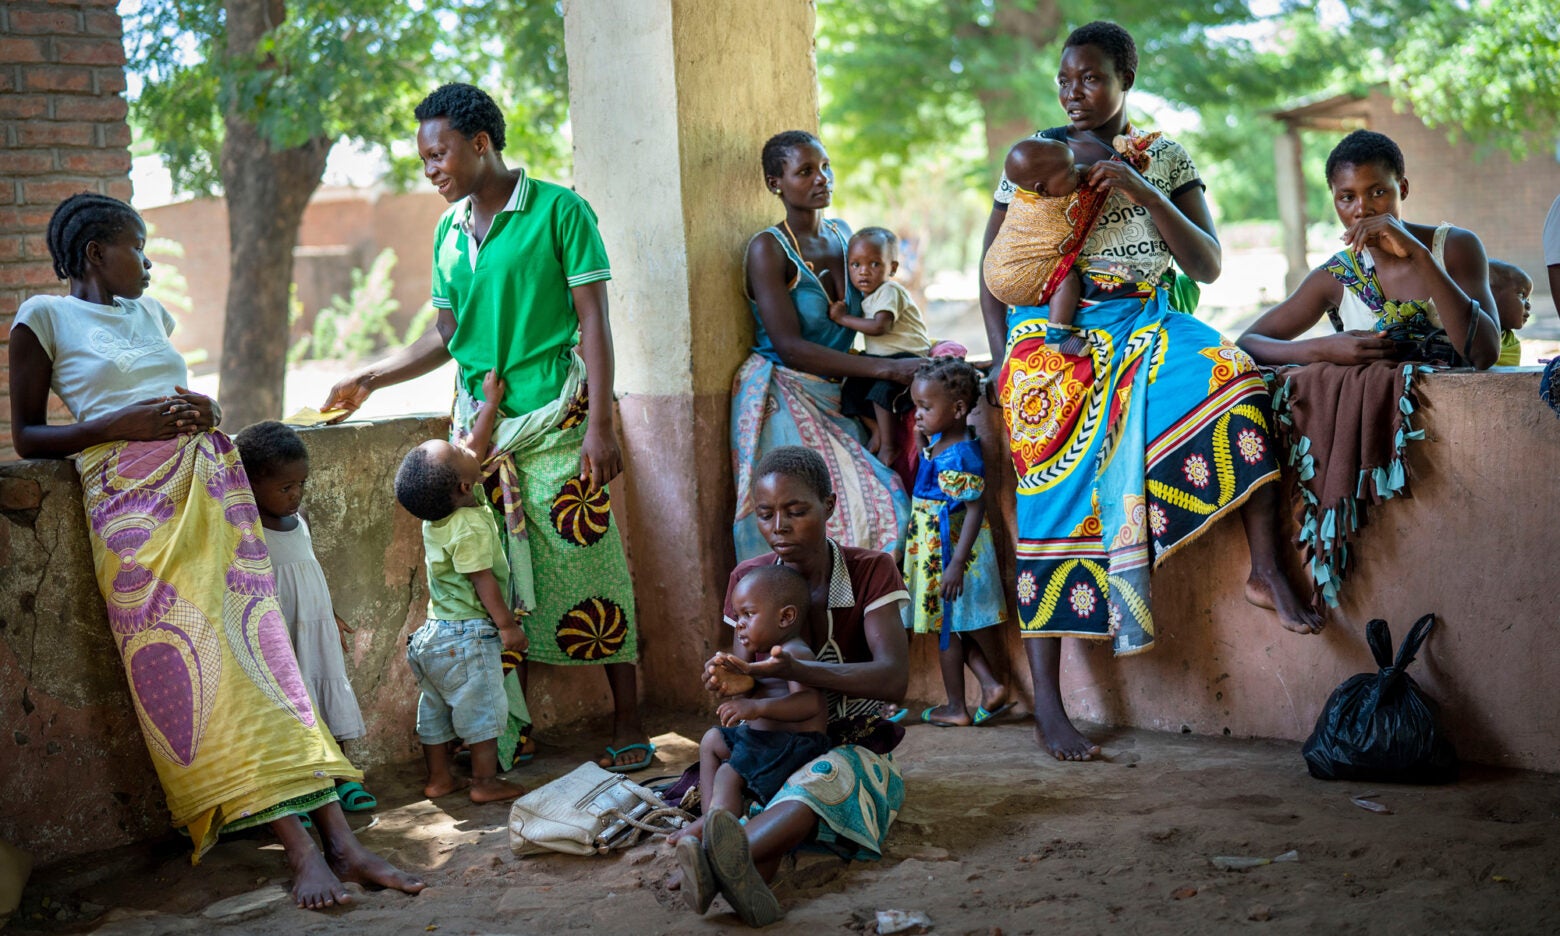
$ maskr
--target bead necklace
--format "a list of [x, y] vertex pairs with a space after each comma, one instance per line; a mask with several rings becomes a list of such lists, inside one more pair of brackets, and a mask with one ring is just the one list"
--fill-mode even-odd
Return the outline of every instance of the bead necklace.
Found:
[[806, 260], [800, 248], [799, 240], [789, 226], [788, 219], [782, 219], [782, 226], [792, 242], [798, 257], [801, 258], [807, 269], [812, 272], [816, 272], [816, 268], [814, 263]]

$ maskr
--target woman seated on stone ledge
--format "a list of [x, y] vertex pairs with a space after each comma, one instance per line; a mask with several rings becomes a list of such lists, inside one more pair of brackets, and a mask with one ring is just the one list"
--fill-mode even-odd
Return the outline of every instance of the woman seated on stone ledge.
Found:
[[[1346, 136], [1329, 155], [1324, 172], [1343, 231], [1344, 249], [1307, 275], [1295, 293], [1260, 317], [1237, 341], [1260, 365], [1321, 363], [1354, 364], [1411, 358], [1485, 369], [1493, 365], [1500, 352], [1500, 329], [1489, 287], [1486, 254], [1477, 234], [1445, 223], [1435, 226], [1402, 221], [1401, 211], [1410, 190], [1403, 154], [1390, 137], [1361, 129]], [[1334, 334], [1307, 339], [1299, 337], [1335, 309]]]
[[785, 564], [807, 578], [812, 602], [803, 635], [817, 661], [802, 663], [777, 648], [750, 653], [739, 643], [706, 664], [708, 688], [728, 696], [751, 688], [752, 677], [785, 679], [825, 691], [828, 702], [828, 733], [837, 747], [793, 773], [764, 809], [741, 827], [730, 813], [718, 812], [672, 838], [681, 865], [670, 886], [681, 889], [690, 908], [702, 914], [719, 891], [748, 926], [764, 926], [780, 917], [780, 907], [768, 887], [785, 855], [812, 841], [849, 859], [880, 859], [885, 835], [903, 803], [904, 783], [891, 755], [905, 732], [882, 718], [883, 701], [900, 701], [908, 685], [908, 642], [899, 607], [910, 598], [896, 565], [886, 553], [838, 545], [825, 531], [837, 504], [824, 458], [811, 450], [789, 445], [772, 450], [755, 468], [753, 502], [759, 529], [772, 551], [739, 564], [729, 579], [725, 616], [735, 626], [732, 596], [745, 575], [764, 564]]
[[[1394, 142], [1382, 134], [1359, 129], [1343, 139], [1327, 158], [1326, 177], [1343, 232], [1344, 248], [1307, 276], [1295, 293], [1266, 313], [1241, 336], [1238, 344], [1262, 365], [1288, 366], [1270, 374], [1278, 436], [1288, 444], [1290, 464], [1297, 469], [1301, 543], [1312, 584], [1312, 603], [1339, 604], [1339, 588], [1350, 567], [1349, 545], [1371, 506], [1406, 492], [1409, 481], [1403, 454], [1408, 443], [1423, 437], [1412, 425], [1417, 406], [1413, 387], [1422, 367], [1404, 366], [1406, 361], [1487, 368], [1496, 362], [1502, 342], [1484, 250], [1476, 234], [1444, 223], [1436, 227], [1401, 221], [1401, 206], [1409, 191], [1403, 155]], [[1300, 338], [1326, 315], [1333, 321], [1334, 334]]]
[[[174, 320], [157, 301], [142, 295], [150, 280], [143, 222], [130, 206], [106, 196], [83, 193], [65, 200], [52, 215], [46, 238], [56, 275], [69, 281], [69, 295], [38, 295], [22, 303], [10, 332], [9, 361], [14, 448], [22, 458], [74, 458], [83, 486], [97, 576], [115, 646], [121, 654], [138, 719], [176, 827], [191, 838], [194, 862], [215, 845], [219, 834], [268, 823], [283, 845], [293, 872], [292, 895], [299, 906], [315, 909], [351, 902], [343, 881], [417, 893], [425, 884], [362, 847], [347, 824], [336, 794], [335, 780], [362, 780], [319, 720], [305, 688], [277, 602], [276, 586], [250, 485], [231, 439], [215, 428], [222, 418], [215, 400], [188, 390], [185, 362], [169, 340]], [[76, 417], [70, 425], [47, 425], [46, 410], [52, 388]], [[310, 815], [322, 835], [323, 855], [300, 821]]]

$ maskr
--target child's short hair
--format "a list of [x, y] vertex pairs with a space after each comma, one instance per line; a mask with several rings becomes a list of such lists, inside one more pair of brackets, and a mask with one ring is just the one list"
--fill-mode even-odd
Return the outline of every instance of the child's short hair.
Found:
[[432, 522], [444, 519], [454, 512], [456, 493], [461, 481], [453, 466], [445, 462], [436, 461], [425, 447], [420, 446], [409, 451], [398, 469], [394, 482], [396, 497], [401, 506], [418, 519]]
[[269, 420], [250, 425], [236, 435], [233, 440], [237, 448], [246, 473], [251, 480], [268, 477], [284, 466], [300, 461], [307, 461], [309, 457], [308, 451], [298, 433], [288, 426], [278, 421]]
[[760, 461], [753, 475], [755, 481], [773, 475], [779, 475], [800, 481], [823, 501], [833, 494], [832, 485], [827, 466], [821, 455], [810, 449], [800, 446], [780, 446], [769, 451]]
[[793, 606], [797, 608], [799, 620], [805, 620], [809, 607], [811, 595], [806, 578], [794, 569], [781, 564], [759, 566], [745, 575], [739, 584], [750, 589], [757, 589], [756, 595], [765, 601], [773, 602], [776, 607]]
[[1509, 262], [1497, 259], [1490, 259], [1487, 264], [1488, 270], [1488, 280], [1492, 291], [1504, 288], [1519, 288], [1522, 281], [1526, 279], [1531, 281], [1532, 277], [1519, 267]]
[[851, 237], [847, 246], [847, 250], [859, 241], [875, 240], [882, 246], [885, 259], [890, 262], [897, 262], [897, 256], [898, 238], [893, 232], [885, 228], [876, 226], [869, 226], [856, 231]]
[[1390, 169], [1400, 181], [1406, 175], [1406, 165], [1401, 149], [1393, 140], [1381, 133], [1362, 129], [1358, 129], [1345, 136], [1330, 153], [1325, 164], [1325, 176], [1328, 186], [1332, 185], [1336, 170], [1343, 165], [1368, 165], [1374, 163]]
[[136, 211], [123, 201], [99, 193], [82, 192], [65, 199], [52, 213], [46, 232], [46, 245], [51, 257], [56, 277], [63, 280], [84, 275], [86, 268], [86, 247], [91, 241], [106, 242], [135, 227], [144, 228], [144, 223]]
[[978, 370], [962, 358], [947, 356], [931, 358], [915, 372], [914, 379], [943, 384], [954, 400], [965, 402], [968, 409], [973, 410], [978, 402], [980, 392], [981, 376]]

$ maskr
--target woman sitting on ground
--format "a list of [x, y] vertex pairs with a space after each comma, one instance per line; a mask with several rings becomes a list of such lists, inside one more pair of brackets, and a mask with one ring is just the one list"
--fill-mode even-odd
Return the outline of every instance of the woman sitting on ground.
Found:
[[686, 836], [702, 836], [703, 850], [679, 849], [680, 870], [671, 886], [681, 888], [689, 907], [703, 914], [718, 890], [747, 925], [760, 927], [780, 918], [780, 907], [765, 882], [773, 879], [782, 857], [811, 840], [852, 859], [880, 859], [883, 840], [904, 799], [903, 781], [890, 753], [903, 737], [903, 729], [882, 719], [883, 701], [900, 701], [908, 686], [908, 643], [899, 606], [910, 599], [894, 560], [884, 553], [840, 545], [826, 532], [837, 503], [826, 462], [816, 451], [787, 445], [770, 451], [754, 470], [753, 505], [759, 529], [771, 552], [740, 563], [731, 575], [724, 612], [728, 624], [735, 624], [732, 596], [745, 575], [765, 564], [784, 564], [805, 576], [812, 600], [803, 636], [817, 660], [805, 663], [777, 648], [748, 652], [739, 644], [707, 663], [707, 685], [724, 696], [748, 690], [754, 677], [788, 680], [825, 691], [828, 702], [828, 732], [837, 747], [796, 772], [745, 827], [721, 810], [671, 838], [674, 845]]
[[[214, 399], [187, 390], [186, 363], [168, 339], [175, 322], [158, 301], [142, 296], [150, 280], [145, 225], [129, 204], [85, 192], [63, 201], [51, 217], [46, 240], [58, 277], [69, 280], [69, 295], [36, 295], [22, 304], [9, 335], [13, 445], [22, 458], [74, 458], [83, 486], [98, 580], [115, 646], [122, 656], [132, 700], [175, 825], [191, 837], [196, 863], [224, 833], [269, 823], [285, 849], [293, 874], [292, 895], [299, 906], [315, 909], [351, 902], [343, 881], [417, 893], [425, 884], [362, 847], [349, 828], [338, 800], [336, 780], [360, 781], [364, 775], [345, 759], [321, 721], [304, 685], [277, 600], [277, 588], [251, 487], [231, 439], [215, 428], [222, 417]], [[52, 388], [77, 418], [70, 425], [47, 425], [47, 398]], [[312, 816], [325, 850], [317, 850], [301, 819]]]
[[732, 447], [737, 486], [737, 507], [733, 530], [739, 560], [768, 552], [754, 512], [755, 467], [768, 451], [783, 445], [804, 444], [827, 452], [826, 465], [833, 487], [849, 507], [829, 519], [829, 534], [844, 545], [893, 551], [903, 533], [909, 517], [909, 500], [899, 477], [866, 449], [866, 434], [858, 420], [841, 415], [841, 378], [852, 377], [909, 383], [923, 358], [898, 359], [849, 354], [856, 333], [829, 318], [830, 301], [843, 300], [852, 316], [862, 315], [862, 296], [846, 273], [846, 252], [851, 230], [842, 222], [823, 217], [832, 200], [833, 172], [822, 144], [810, 133], [789, 130], [772, 137], [762, 149], [762, 167], [768, 189], [781, 200], [784, 218], [750, 239], [745, 256], [745, 288], [756, 326], [754, 349], [735, 377], [732, 393]]
[[[1440, 329], [1461, 362], [1482, 370], [1494, 364], [1501, 350], [1501, 332], [1488, 282], [1489, 273], [1484, 247], [1475, 233], [1445, 224], [1435, 226], [1401, 221], [1402, 202], [1410, 193], [1403, 153], [1389, 137], [1369, 130], [1355, 130], [1336, 146], [1326, 162], [1326, 178], [1340, 222], [1344, 225], [1344, 249], [1307, 275], [1295, 293], [1263, 315], [1239, 338], [1239, 346], [1260, 363], [1271, 365], [1324, 362], [1351, 364], [1418, 356], [1419, 346]], [[1309, 339], [1299, 338], [1333, 309], [1338, 310], [1337, 333]]]

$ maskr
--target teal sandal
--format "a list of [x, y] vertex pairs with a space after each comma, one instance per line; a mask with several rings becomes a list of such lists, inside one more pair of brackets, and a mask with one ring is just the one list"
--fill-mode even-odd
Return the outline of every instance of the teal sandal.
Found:
[[344, 811], [351, 812], [364, 812], [371, 811], [377, 807], [377, 799], [364, 788], [360, 782], [354, 781], [348, 781], [337, 784], [336, 790]]
[[614, 763], [603, 768], [612, 773], [626, 773], [635, 772], [648, 768], [653, 762], [656, 746], [652, 743], [636, 743], [627, 745], [621, 748], [605, 747], [608, 758], [614, 761], [620, 754], [637, 751], [644, 751], [645, 755], [642, 760], [626, 764], [618, 764]]

